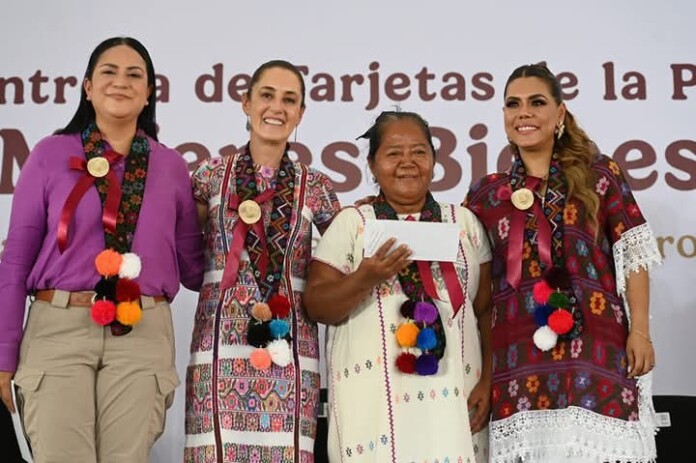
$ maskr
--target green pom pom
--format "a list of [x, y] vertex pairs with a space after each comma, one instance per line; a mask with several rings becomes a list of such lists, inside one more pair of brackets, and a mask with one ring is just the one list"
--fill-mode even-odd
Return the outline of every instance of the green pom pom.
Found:
[[565, 308], [569, 307], [570, 302], [566, 295], [562, 293], [557, 291], [552, 294], [549, 299], [548, 304], [555, 308]]

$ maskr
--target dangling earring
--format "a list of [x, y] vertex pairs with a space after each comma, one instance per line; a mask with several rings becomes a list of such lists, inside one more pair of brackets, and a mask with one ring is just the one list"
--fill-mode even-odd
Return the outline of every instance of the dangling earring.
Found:
[[556, 130], [556, 137], [559, 141], [560, 140], [564, 133], [565, 127], [564, 121], [563, 123], [562, 121], [557, 125]]
[[250, 132], [251, 128], [250, 117], [251, 116], [247, 115], [247, 118], [245, 126], [247, 132]]
[[297, 141], [297, 135], [298, 129], [298, 125], [296, 125], [294, 132], [294, 138], [293, 142], [296, 143]]

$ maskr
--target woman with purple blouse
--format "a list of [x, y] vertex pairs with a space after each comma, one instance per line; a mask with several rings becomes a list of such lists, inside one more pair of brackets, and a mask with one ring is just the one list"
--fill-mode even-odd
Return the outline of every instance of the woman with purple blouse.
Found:
[[[36, 462], [147, 462], [150, 448], [163, 431], [166, 409], [171, 405], [174, 391], [179, 382], [175, 366], [173, 330], [169, 303], [182, 285], [198, 291], [202, 280], [202, 242], [186, 163], [180, 155], [157, 141], [155, 118], [154, 69], [147, 50], [134, 38], [114, 37], [99, 44], [89, 58], [77, 113], [65, 128], [37, 143], [24, 166], [15, 189], [8, 237], [0, 268], [0, 393], [4, 405], [12, 412], [11, 379], [15, 381], [18, 409]], [[27, 295], [32, 301], [24, 332], [22, 328]]]

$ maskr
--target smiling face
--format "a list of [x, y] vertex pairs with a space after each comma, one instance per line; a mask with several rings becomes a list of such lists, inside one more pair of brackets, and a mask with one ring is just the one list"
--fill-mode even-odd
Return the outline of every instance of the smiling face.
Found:
[[291, 71], [278, 67], [273, 67], [265, 70], [258, 81], [243, 97], [242, 101], [245, 114], [249, 117], [251, 137], [264, 142], [275, 145], [286, 143], [291, 133], [301, 121], [304, 111], [301, 93], [301, 84], [297, 76]]
[[421, 211], [433, 176], [434, 162], [434, 154], [421, 126], [413, 120], [405, 118], [390, 122], [384, 126], [380, 145], [375, 154], [374, 160], [370, 161], [370, 168], [387, 200], [397, 213], [412, 213]]
[[528, 152], [542, 152], [549, 153], [553, 150], [556, 127], [562, 122], [565, 116], [565, 107], [564, 103], [559, 104], [553, 99], [547, 83], [538, 77], [521, 77], [510, 82], [507, 88], [507, 93], [505, 98], [504, 117], [505, 129], [508, 139], [517, 146], [521, 153]]
[[83, 84], [87, 97], [91, 102], [95, 112], [97, 124], [122, 123], [131, 123], [135, 125], [138, 117], [146, 104], [151, 91], [151, 87], [148, 82], [146, 64], [142, 57], [133, 49], [126, 45], [118, 45], [104, 51], [98, 60], [90, 77], [85, 79]]

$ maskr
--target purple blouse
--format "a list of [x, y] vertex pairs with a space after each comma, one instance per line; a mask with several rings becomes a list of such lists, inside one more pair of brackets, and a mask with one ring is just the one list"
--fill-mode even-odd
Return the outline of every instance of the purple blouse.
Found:
[[[0, 269], [0, 371], [16, 371], [27, 296], [37, 290], [55, 288], [68, 291], [91, 290], [99, 280], [94, 264], [94, 258], [105, 246], [101, 202], [96, 188], [92, 187], [85, 193], [75, 211], [70, 225], [68, 247], [62, 255], [59, 251], [56, 240], [57, 227], [65, 200], [83, 173], [69, 169], [69, 158], [75, 156], [84, 157], [80, 135], [49, 136], [40, 141], [32, 151], [21, 171], [14, 194], [8, 234]], [[203, 263], [202, 240], [187, 165], [178, 152], [148, 138], [151, 149], [145, 191], [132, 249], [142, 260], [142, 270], [138, 279], [143, 295], [166, 295], [171, 301], [178, 292], [180, 282], [189, 289], [198, 290], [202, 282]], [[120, 180], [123, 176], [125, 163], [122, 159], [113, 167]]]

